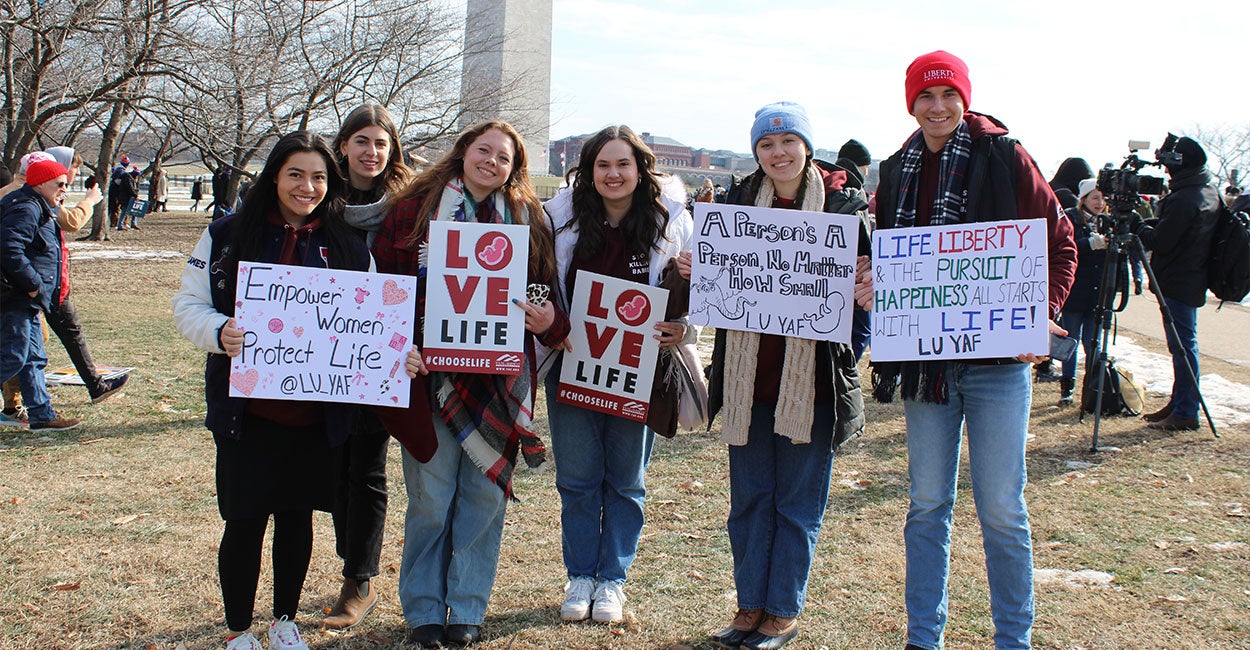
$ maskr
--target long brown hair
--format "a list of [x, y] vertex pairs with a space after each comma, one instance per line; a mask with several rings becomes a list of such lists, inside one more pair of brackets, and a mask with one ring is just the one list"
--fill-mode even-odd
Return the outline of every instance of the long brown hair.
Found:
[[395, 195], [391, 205], [407, 201], [417, 201], [417, 218], [413, 231], [405, 238], [409, 244], [415, 245], [425, 240], [429, 216], [437, 207], [447, 183], [462, 176], [465, 156], [468, 149], [480, 136], [492, 129], [497, 129], [511, 139], [514, 148], [513, 167], [510, 176], [496, 192], [502, 192], [506, 204], [515, 222], [530, 225], [530, 276], [547, 282], [555, 276], [554, 242], [543, 215], [541, 203], [529, 177], [527, 155], [522, 138], [513, 126], [501, 120], [491, 120], [472, 126], [461, 134], [451, 150], [444, 157], [414, 178], [405, 190]]
[[375, 104], [364, 104], [353, 110], [345, 119], [332, 145], [332, 149], [339, 161], [338, 167], [344, 179], [349, 179], [349, 163], [341, 152], [341, 146], [360, 130], [370, 126], [378, 126], [386, 132], [391, 142], [386, 167], [380, 175], [380, 179], [387, 194], [393, 196], [402, 190], [412, 175], [412, 171], [404, 162], [398, 130], [390, 114], [385, 107]]
[[583, 145], [578, 166], [572, 180], [572, 198], [574, 218], [563, 228], [578, 227], [578, 240], [574, 250], [580, 259], [590, 259], [602, 253], [605, 244], [604, 221], [606, 213], [603, 200], [594, 185], [594, 172], [596, 160], [602, 148], [611, 141], [619, 139], [631, 147], [638, 175], [638, 183], [632, 195], [629, 210], [620, 225], [629, 253], [640, 254], [659, 248], [659, 241], [665, 237], [669, 214], [660, 199], [662, 192], [654, 154], [641, 138], [627, 125], [606, 127], [587, 140]]

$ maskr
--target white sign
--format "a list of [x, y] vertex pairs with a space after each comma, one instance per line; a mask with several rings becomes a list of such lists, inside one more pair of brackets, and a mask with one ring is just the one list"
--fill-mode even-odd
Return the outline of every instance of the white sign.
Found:
[[231, 360], [230, 396], [239, 397], [353, 403], [407, 407], [410, 389], [404, 363], [413, 341], [416, 287], [415, 277], [253, 262], [239, 263], [235, 320], [244, 333], [243, 353]]
[[871, 356], [874, 361], [1002, 358], [1028, 353], [1043, 355], [1048, 352], [1048, 261], [1047, 228], [1044, 218], [956, 225], [878, 230], [873, 237], [873, 289]]
[[429, 248], [423, 350], [425, 364], [430, 370], [498, 374], [520, 374], [524, 355], [525, 310], [511, 303], [512, 299], [526, 300], [528, 265], [529, 227], [524, 225], [483, 224], [471, 222], [431, 221], [429, 225]]
[[646, 420], [659, 349], [654, 323], [664, 320], [668, 297], [668, 290], [579, 270], [570, 308], [571, 331], [569, 337], [574, 351], [564, 353], [557, 401], [642, 422]]
[[860, 222], [859, 216], [696, 202], [690, 304], [690, 322], [714, 327], [845, 343], [850, 343], [855, 269]]

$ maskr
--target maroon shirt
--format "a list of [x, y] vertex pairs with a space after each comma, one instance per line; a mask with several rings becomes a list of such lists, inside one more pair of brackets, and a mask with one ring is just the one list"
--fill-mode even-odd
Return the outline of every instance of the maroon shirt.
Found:
[[571, 260], [565, 288], [570, 299], [573, 295], [578, 270], [583, 270], [619, 279], [645, 284], [649, 284], [649, 270], [650, 260], [648, 252], [630, 255], [623, 235], [619, 228], [609, 226], [605, 223], [603, 229], [605, 239], [604, 248], [599, 254], [584, 258], [575, 252]]

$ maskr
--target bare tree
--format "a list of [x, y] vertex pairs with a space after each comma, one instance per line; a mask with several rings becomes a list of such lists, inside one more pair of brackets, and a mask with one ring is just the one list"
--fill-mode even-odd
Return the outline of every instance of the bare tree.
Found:
[[166, 75], [167, 34], [179, 26], [181, 15], [195, 0], [0, 0], [0, 32], [3, 36], [0, 67], [5, 93], [0, 103], [5, 139], [0, 163], [13, 168], [20, 157], [50, 136], [49, 129], [68, 116], [74, 133], [103, 118], [112, 102], [126, 99], [120, 95], [135, 89], [135, 80]]
[[[1221, 186], [1239, 184], [1244, 187], [1246, 175], [1250, 173], [1250, 121], [1239, 125], [1227, 124], [1212, 126], [1195, 125], [1193, 138], [1201, 143], [1208, 156], [1208, 167], [1215, 176]], [[1236, 171], [1238, 178], [1233, 178]]]

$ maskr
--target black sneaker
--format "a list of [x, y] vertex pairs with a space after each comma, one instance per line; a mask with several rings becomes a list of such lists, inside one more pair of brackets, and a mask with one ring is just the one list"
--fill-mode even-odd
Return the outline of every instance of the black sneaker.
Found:
[[128, 373], [109, 379], [105, 379], [100, 381], [95, 391], [91, 391], [91, 404], [97, 404], [121, 392], [128, 381], [129, 377]]

